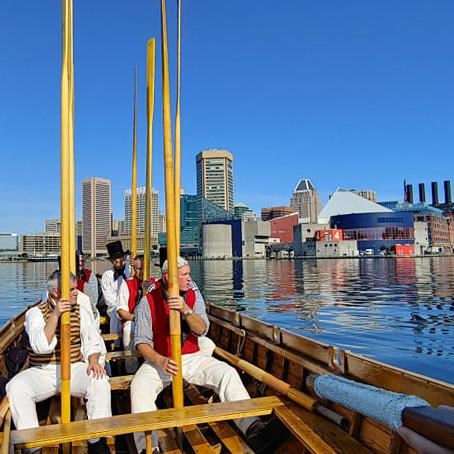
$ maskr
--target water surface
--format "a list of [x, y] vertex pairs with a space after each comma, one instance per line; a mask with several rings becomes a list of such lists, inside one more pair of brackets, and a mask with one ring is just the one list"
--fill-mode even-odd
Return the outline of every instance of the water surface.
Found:
[[[244, 311], [263, 320], [315, 339], [411, 370], [454, 383], [454, 257], [435, 257], [431, 258], [381, 258], [306, 260], [292, 260], [198, 261], [192, 263], [193, 277], [202, 289], [207, 301]], [[56, 263], [28, 263], [10, 264], [0, 263], [0, 325], [43, 294], [46, 276], [55, 269]], [[109, 262], [99, 262], [96, 266], [98, 273], [109, 267]], [[156, 276], [160, 270], [153, 268]]]

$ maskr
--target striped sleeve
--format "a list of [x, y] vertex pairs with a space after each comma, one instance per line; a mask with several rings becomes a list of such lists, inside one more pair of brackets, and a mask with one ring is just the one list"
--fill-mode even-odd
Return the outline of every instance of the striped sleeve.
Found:
[[138, 304], [135, 309], [135, 315], [134, 338], [134, 347], [136, 349], [138, 344], [147, 344], [153, 347], [152, 318], [150, 308], [146, 297], [143, 297]]

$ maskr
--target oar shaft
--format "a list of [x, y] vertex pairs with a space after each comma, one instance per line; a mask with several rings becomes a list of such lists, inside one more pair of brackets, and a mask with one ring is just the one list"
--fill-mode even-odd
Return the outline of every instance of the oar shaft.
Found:
[[137, 252], [137, 65], [134, 66], [134, 89], [133, 106], [134, 104], [133, 113], [133, 135], [132, 158], [132, 167], [131, 190], [131, 257], [134, 258]]
[[146, 98], [147, 106], [147, 148], [146, 171], [146, 203], [145, 222], [144, 245], [144, 252], [143, 275], [144, 281], [148, 280], [150, 276], [151, 227], [152, 205], [152, 151], [153, 129], [154, 107], [154, 91], [155, 69], [155, 38], [148, 40], [147, 49], [147, 94]]
[[[177, 253], [175, 241], [175, 206], [174, 183], [174, 172], [172, 154], [171, 122], [170, 107], [170, 88], [168, 58], [167, 33], [166, 8], [165, 0], [161, 0], [161, 34], [162, 68], [163, 114], [164, 150], [166, 201], [167, 250], [168, 266], [168, 283], [170, 296], [179, 296], [178, 272], [177, 265]], [[178, 363], [178, 374], [172, 379], [173, 401], [176, 408], [184, 406], [181, 351], [181, 328], [180, 315], [178, 311], [170, 310], [170, 334], [172, 358]]]

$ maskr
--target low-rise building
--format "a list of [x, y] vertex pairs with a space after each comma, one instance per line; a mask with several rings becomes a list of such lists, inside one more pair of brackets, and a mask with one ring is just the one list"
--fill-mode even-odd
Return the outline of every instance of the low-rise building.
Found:
[[35, 257], [53, 255], [60, 255], [61, 247], [61, 239], [60, 234], [47, 232], [43, 233], [25, 234], [20, 236], [20, 245], [19, 250], [20, 254], [25, 254], [29, 256]]
[[266, 247], [269, 243], [271, 233], [270, 222], [259, 221], [251, 221], [243, 222], [242, 226], [243, 234], [243, 257], [266, 258]]
[[13, 257], [18, 255], [19, 247], [19, 238], [17, 233], [0, 233], [0, 257]]
[[357, 241], [351, 240], [342, 240], [338, 241], [307, 241], [302, 244], [302, 256], [322, 258], [354, 257], [358, 255], [358, 250]]

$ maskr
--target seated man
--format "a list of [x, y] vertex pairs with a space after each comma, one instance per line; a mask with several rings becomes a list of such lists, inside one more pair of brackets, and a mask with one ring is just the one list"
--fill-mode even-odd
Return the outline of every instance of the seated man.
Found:
[[[237, 372], [233, 367], [202, 352], [199, 347], [199, 337], [207, 333], [209, 324], [203, 300], [196, 298], [195, 292], [191, 287], [191, 276], [188, 261], [178, 257], [178, 272], [180, 297], [168, 297], [168, 262], [163, 263], [162, 278], [153, 285], [137, 306], [135, 312], [136, 321], [134, 337], [134, 344], [145, 360], [137, 372], [131, 384], [131, 404], [132, 414], [156, 410], [156, 399], [160, 392], [171, 383], [172, 378], [177, 372], [177, 362], [170, 358], [169, 310], [178, 310], [182, 316], [182, 373], [185, 380], [190, 383], [211, 388], [218, 394], [221, 401], [229, 401], [242, 400], [250, 398]], [[263, 452], [276, 437], [274, 420], [268, 428], [259, 418], [244, 418], [235, 421], [236, 425], [248, 439], [248, 443], [258, 452]], [[143, 432], [134, 434], [139, 454], [145, 447], [145, 440]], [[156, 439], [153, 438], [153, 447], [158, 448]]]
[[[137, 304], [140, 300], [142, 296], [143, 268], [144, 255], [137, 255], [134, 259], [132, 266], [134, 270], [134, 276], [126, 280], [121, 283], [117, 300], [117, 315], [121, 322], [123, 335], [123, 346], [124, 350], [132, 350], [135, 348], [131, 343], [132, 333], [132, 329], [134, 318], [134, 311]], [[138, 367], [138, 362], [137, 358], [130, 358], [125, 361], [125, 365], [127, 373], [135, 373]]]
[[[60, 391], [60, 370], [61, 355], [60, 350], [60, 316], [69, 310], [71, 319], [71, 383], [71, 395], [87, 398], [87, 413], [89, 420], [111, 416], [111, 407], [110, 384], [99, 358], [105, 350], [102, 339], [95, 324], [89, 298], [77, 290], [75, 276], [71, 274], [70, 281], [70, 301], [61, 299], [61, 271], [54, 271], [47, 280], [48, 299], [26, 312], [25, 327], [30, 342], [29, 355], [30, 368], [18, 373], [7, 385], [7, 393], [14, 422], [17, 429], [22, 429], [39, 427], [35, 403], [50, 398]], [[104, 438], [89, 440], [88, 453], [105, 454], [110, 453]]]

